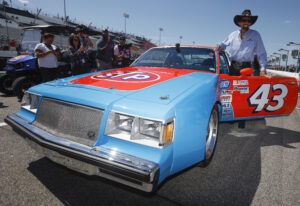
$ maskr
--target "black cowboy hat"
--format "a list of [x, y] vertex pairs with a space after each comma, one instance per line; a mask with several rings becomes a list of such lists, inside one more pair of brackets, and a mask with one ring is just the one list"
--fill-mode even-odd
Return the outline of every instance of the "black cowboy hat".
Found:
[[244, 10], [241, 15], [236, 15], [234, 18], [234, 23], [238, 26], [239, 26], [238, 22], [240, 21], [242, 17], [249, 17], [251, 20], [251, 25], [253, 25], [256, 21], [258, 17], [259, 16], [252, 16], [251, 11], [249, 10]]

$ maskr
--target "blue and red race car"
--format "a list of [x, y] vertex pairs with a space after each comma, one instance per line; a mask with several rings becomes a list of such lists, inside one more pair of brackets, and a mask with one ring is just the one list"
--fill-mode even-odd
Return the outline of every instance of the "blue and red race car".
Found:
[[214, 153], [219, 131], [219, 122], [244, 120], [286, 115], [290, 114], [294, 109], [297, 103], [298, 93], [298, 85], [296, 79], [292, 78], [270, 77], [253, 77], [251, 69], [245, 69], [241, 71], [241, 76], [228, 76], [229, 64], [225, 52], [216, 52], [212, 47], [190, 46], [167, 46], [150, 49], [134, 62], [130, 67], [109, 70], [76, 76], [45, 83], [30, 88], [24, 97], [20, 111], [16, 114], [7, 115], [6, 122], [17, 131], [35, 148], [54, 161], [85, 174], [96, 175], [148, 192], [154, 191], [166, 178], [195, 164], [208, 165], [212, 158]]

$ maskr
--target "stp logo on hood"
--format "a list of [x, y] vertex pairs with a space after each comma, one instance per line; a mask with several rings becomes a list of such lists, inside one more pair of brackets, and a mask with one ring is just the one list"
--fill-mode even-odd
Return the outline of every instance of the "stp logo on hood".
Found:
[[149, 72], [138, 72], [140, 71], [132, 72], [123, 72], [117, 71], [119, 72], [111, 73], [104, 73], [91, 76], [92, 79], [101, 80], [105, 80], [117, 82], [125, 82], [123, 81], [132, 82], [142, 82], [140, 81], [147, 82], [151, 82], [160, 79], [160, 76], [157, 74]]
[[192, 70], [187, 70], [164, 68], [149, 68], [145, 67], [141, 68], [132, 67], [123, 68], [117, 69], [101, 72], [70, 81], [70, 83], [75, 84], [87, 85], [92, 86], [117, 90], [130, 91], [143, 89], [147, 87], [155, 85], [171, 79], [196, 72]]

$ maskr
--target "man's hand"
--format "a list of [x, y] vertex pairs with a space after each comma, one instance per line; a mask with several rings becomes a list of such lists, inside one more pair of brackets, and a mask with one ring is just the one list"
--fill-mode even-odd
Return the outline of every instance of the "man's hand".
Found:
[[222, 50], [220, 45], [216, 45], [215, 50], [216, 51], [221, 51]]
[[260, 76], [267, 76], [267, 72], [265, 70], [261, 70], [263, 71], [260, 71]]

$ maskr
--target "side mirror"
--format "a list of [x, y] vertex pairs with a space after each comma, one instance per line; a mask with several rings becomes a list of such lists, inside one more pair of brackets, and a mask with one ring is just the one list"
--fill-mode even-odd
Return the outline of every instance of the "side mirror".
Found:
[[251, 68], [245, 68], [241, 70], [240, 71], [241, 77], [243, 78], [244, 77], [251, 76], [253, 73], [253, 69]]

